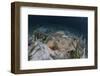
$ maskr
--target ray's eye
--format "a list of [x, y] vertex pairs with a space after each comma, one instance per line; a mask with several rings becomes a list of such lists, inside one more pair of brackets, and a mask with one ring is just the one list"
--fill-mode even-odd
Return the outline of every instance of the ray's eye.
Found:
[[70, 50], [70, 51], [67, 52], [69, 53], [74, 52], [72, 51], [74, 50]]
[[69, 53], [70, 53], [70, 51], [66, 52]]

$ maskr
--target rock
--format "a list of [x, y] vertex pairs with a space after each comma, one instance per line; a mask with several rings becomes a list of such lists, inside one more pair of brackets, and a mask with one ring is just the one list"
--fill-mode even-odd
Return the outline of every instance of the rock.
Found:
[[29, 60], [51, 60], [53, 58], [51, 57], [50, 56], [50, 52], [49, 54], [50, 49], [47, 47], [48, 46], [44, 44], [38, 41], [37, 40], [37, 45], [35, 47], [29, 55], [30, 59], [29, 57]]
[[62, 31], [58, 31], [58, 32], [51, 34], [46, 38], [46, 43], [44, 43], [44, 42], [40, 40], [40, 38], [44, 38], [43, 36], [45, 35], [41, 33], [37, 34], [36, 33], [36, 37], [40, 37], [38, 40], [38, 38], [34, 41], [32, 43], [30, 42], [31, 44], [28, 49], [29, 50], [28, 54], [29, 56], [29, 60], [49, 60], [60, 59], [64, 59], [79, 58], [85, 58], [85, 54], [86, 48], [83, 46], [85, 45], [84, 41], [81, 41], [83, 40], [77, 37], [71, 36], [66, 36], [66, 34]]

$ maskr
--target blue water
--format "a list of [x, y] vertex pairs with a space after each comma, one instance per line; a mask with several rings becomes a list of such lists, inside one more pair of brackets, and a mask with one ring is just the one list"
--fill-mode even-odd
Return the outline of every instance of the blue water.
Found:
[[68, 31], [74, 34], [79, 36], [83, 35], [83, 38], [84, 36], [87, 40], [88, 30], [88, 18], [86, 17], [79, 17], [65, 16], [50, 16], [36, 15], [28, 15], [28, 32], [31, 36], [34, 31], [39, 29], [40, 30], [43, 32], [47, 32], [48, 34], [48, 32], [63, 31], [66, 33], [66, 30], [68, 33]]

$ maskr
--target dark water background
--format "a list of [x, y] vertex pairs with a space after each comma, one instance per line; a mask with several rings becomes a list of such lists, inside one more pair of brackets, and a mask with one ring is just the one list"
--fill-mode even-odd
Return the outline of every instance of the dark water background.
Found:
[[83, 35], [83, 38], [84, 36], [87, 41], [88, 31], [88, 18], [86, 17], [78, 17], [64, 16], [50, 16], [36, 15], [28, 15], [28, 34], [31, 35], [32, 35], [33, 31], [39, 28], [42, 28], [42, 31], [46, 31], [46, 29], [49, 29], [49, 32], [51, 30], [55, 31], [59, 31], [60, 30], [61, 31], [62, 30], [66, 32], [67, 31], [68, 31], [74, 34], [79, 36]]

